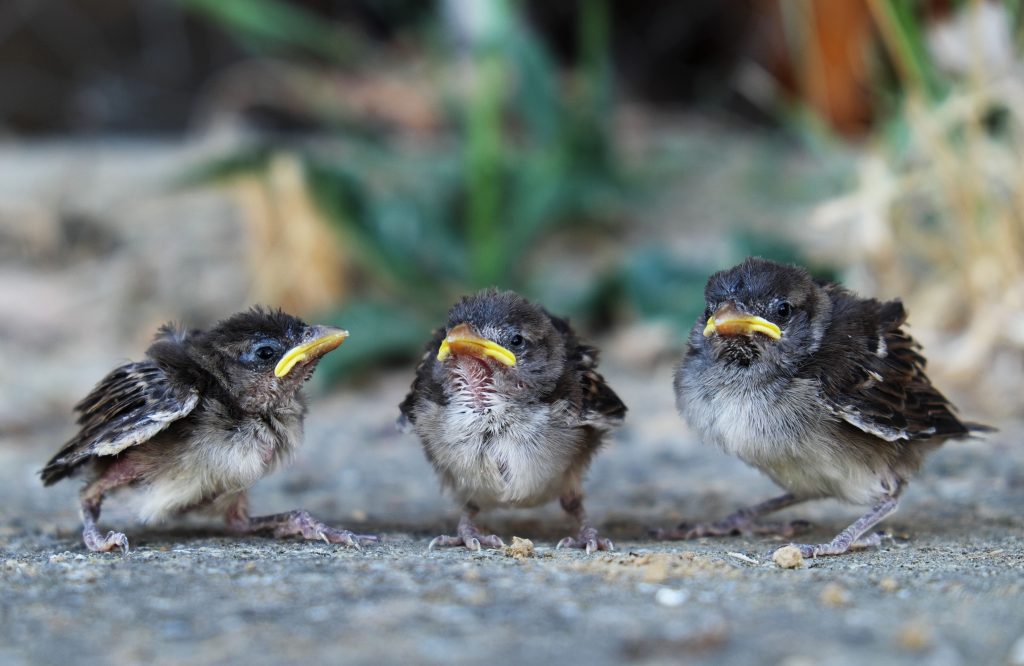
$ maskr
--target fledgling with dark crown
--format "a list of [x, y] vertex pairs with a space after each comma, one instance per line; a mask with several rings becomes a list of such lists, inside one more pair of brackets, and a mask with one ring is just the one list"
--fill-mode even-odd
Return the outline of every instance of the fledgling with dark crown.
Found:
[[626, 408], [597, 372], [597, 350], [580, 342], [566, 322], [511, 291], [488, 290], [462, 299], [450, 309], [446, 328], [439, 329], [425, 351], [410, 392], [400, 407], [399, 425], [419, 435], [427, 457], [445, 485], [464, 506], [456, 536], [438, 536], [429, 546], [463, 546], [470, 550], [503, 547], [500, 537], [480, 533], [472, 521], [481, 509], [496, 507], [532, 507], [559, 497], [562, 507], [580, 524], [577, 536], [564, 538], [557, 547], [585, 548], [587, 552], [614, 549], [611, 540], [600, 538], [586, 520], [581, 486], [583, 475], [607, 432], [623, 420]]
[[907, 316], [900, 301], [862, 299], [835, 283], [816, 283], [804, 269], [751, 257], [736, 267], [712, 275], [705, 289], [706, 311], [692, 330], [688, 351], [674, 378], [678, 410], [704, 441], [715, 444], [765, 473], [788, 493], [709, 524], [682, 525], [662, 537], [677, 538], [778, 531], [789, 536], [796, 524], [760, 525], [755, 521], [761, 516], [807, 500], [830, 497], [873, 508], [826, 544], [797, 544], [805, 557], [842, 554], [852, 547], [877, 546], [881, 537], [866, 532], [894, 511], [907, 479], [920, 467], [924, 455], [948, 439], [968, 436], [971, 431], [989, 429], [959, 421], [947, 399], [931, 385], [918, 345], [903, 328]]
[[110, 372], [76, 408], [80, 430], [48, 463], [40, 475], [47, 486], [75, 474], [83, 474], [86, 482], [80, 494], [84, 542], [91, 551], [129, 550], [126, 535], [112, 531], [103, 536], [96, 526], [104, 496], [115, 490], [133, 488], [139, 492], [138, 516], [146, 522], [200, 508], [222, 513], [229, 527], [240, 533], [272, 532], [275, 537], [297, 536], [358, 547], [359, 541], [376, 539], [323, 525], [303, 510], [261, 517], [249, 516], [246, 493], [253, 484], [291, 456], [301, 441], [306, 408], [301, 389], [322, 356], [340, 345], [349, 333], [335, 328], [311, 325], [280, 311], [257, 308], [228, 318], [206, 332], [167, 325], [160, 328], [143, 361], [123, 365]]

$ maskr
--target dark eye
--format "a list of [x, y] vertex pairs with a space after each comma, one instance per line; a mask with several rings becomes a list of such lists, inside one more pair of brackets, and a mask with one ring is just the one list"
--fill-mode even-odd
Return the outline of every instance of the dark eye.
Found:
[[525, 344], [525, 340], [523, 336], [519, 334], [514, 334], [510, 340], [510, 345], [515, 348], [521, 348]]
[[781, 318], [788, 318], [792, 311], [792, 307], [790, 303], [786, 301], [781, 301], [776, 307], [776, 314]]
[[270, 345], [262, 345], [256, 348], [255, 353], [256, 357], [262, 360], [267, 361], [272, 359], [276, 356], [277, 352], [276, 348]]
[[710, 319], [714, 313], [714, 309], [712, 305], [707, 303], [704, 314], [705, 315], [705, 319]]

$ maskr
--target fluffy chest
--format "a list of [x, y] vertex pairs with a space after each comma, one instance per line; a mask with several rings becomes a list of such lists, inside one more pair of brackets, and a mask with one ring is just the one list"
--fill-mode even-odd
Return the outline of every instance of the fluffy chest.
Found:
[[247, 418], [237, 422], [228, 422], [215, 416], [199, 419], [195, 427], [171, 446], [155, 442], [144, 453], [151, 471], [139, 511], [142, 520], [150, 520], [207, 503], [222, 495], [244, 491], [290, 456], [302, 439], [302, 420], [300, 415], [286, 414]]
[[781, 457], [800, 455], [825, 412], [821, 409], [815, 384], [808, 380], [786, 378], [766, 382], [744, 377], [718, 377], [708, 372], [709, 376], [686, 376], [679, 397], [679, 408], [688, 422], [704, 439], [752, 464], [761, 466]]
[[886, 466], [872, 464], [872, 456], [865, 454], [871, 446], [846, 431], [821, 403], [814, 380], [786, 378], [760, 382], [737, 374], [683, 373], [678, 379], [678, 406], [683, 416], [705, 442], [714, 444], [764, 472], [777, 483], [791, 492], [807, 497], [835, 496], [855, 503], [868, 503], [885, 494], [896, 482], [894, 472]]
[[427, 455], [447, 486], [463, 501], [472, 501], [482, 508], [499, 505], [528, 506], [541, 503], [558, 495], [565, 475], [582, 444], [584, 435], [582, 429], [570, 427], [560, 412], [565, 407], [558, 403], [518, 406], [495, 397], [483, 407], [471, 396], [453, 399], [447, 406], [432, 406], [417, 424]]

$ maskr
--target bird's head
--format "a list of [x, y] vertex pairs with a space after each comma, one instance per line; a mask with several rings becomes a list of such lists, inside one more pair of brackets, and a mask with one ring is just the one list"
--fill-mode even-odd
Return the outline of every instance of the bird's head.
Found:
[[830, 308], [829, 298], [803, 268], [753, 257], [732, 268], [716, 273], [709, 278], [705, 291], [706, 309], [691, 333], [691, 345], [697, 352], [706, 354], [715, 361], [746, 367], [763, 367], [767, 365], [791, 366], [818, 349]]
[[207, 331], [196, 336], [192, 344], [190, 354], [206, 370], [211, 374], [239, 407], [250, 412], [270, 411], [293, 397], [312, 374], [319, 360], [327, 353], [338, 347], [348, 336], [347, 331], [327, 326], [307, 324], [300, 319], [280, 311], [257, 307], [223, 320]]
[[506, 397], [522, 394], [546, 393], [554, 388], [562, 374], [565, 363], [565, 345], [561, 333], [546, 310], [511, 291], [499, 291], [491, 289], [463, 298], [450, 309], [445, 335], [436, 351], [435, 376], [452, 391], [476, 392], [480, 396], [484, 394], [498, 394]]

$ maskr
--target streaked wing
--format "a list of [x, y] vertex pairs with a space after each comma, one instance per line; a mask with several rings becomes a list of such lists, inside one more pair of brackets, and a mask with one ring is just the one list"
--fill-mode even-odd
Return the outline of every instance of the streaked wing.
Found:
[[146, 441], [175, 421], [189, 414], [198, 402], [198, 393], [195, 388], [178, 385], [168, 380], [166, 373], [152, 360], [122, 365], [110, 373], [74, 409], [79, 412], [78, 422], [80, 430], [45, 467], [41, 474], [45, 484], [49, 485], [69, 475], [81, 464], [94, 457], [115, 455], [130, 447]]
[[834, 324], [825, 337], [844, 348], [828, 350], [823, 342], [822, 350], [831, 363], [817, 370], [826, 404], [833, 413], [857, 428], [887, 441], [945, 438], [967, 435], [970, 429], [957, 418], [950, 403], [931, 383], [925, 372], [925, 359], [919, 352], [920, 347], [902, 327], [906, 320], [906, 314], [899, 300], [885, 303], [856, 299], [844, 293], [833, 293], [835, 309]]
[[596, 370], [597, 362], [597, 349], [584, 345], [578, 345], [574, 360], [578, 372], [582, 390], [582, 418], [585, 423], [599, 427], [608, 427], [617, 425], [624, 420], [627, 408], [618, 396], [609, 386], [601, 374]]

